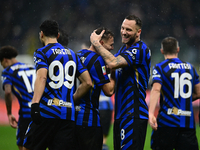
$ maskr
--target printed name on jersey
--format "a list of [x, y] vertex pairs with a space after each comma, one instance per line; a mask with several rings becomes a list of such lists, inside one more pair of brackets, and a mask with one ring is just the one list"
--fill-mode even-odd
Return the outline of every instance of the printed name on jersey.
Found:
[[34, 66], [30, 64], [25, 64], [27, 65], [17, 65], [9, 67], [13, 70], [13, 71], [18, 69], [22, 69], [30, 67], [34, 67]]
[[81, 111], [81, 106], [75, 106], [75, 111]]
[[52, 106], [53, 105], [57, 106], [64, 107], [72, 108], [72, 103], [63, 101], [64, 100], [60, 100], [56, 98], [52, 99], [49, 99], [47, 103], [48, 106]]
[[71, 55], [71, 53], [69, 49], [63, 49], [57, 48], [59, 49], [51, 49], [53, 52], [53, 54], [58, 54]]
[[179, 109], [175, 107], [171, 108], [168, 108], [167, 114], [170, 115], [172, 114], [180, 116], [191, 116], [191, 111], [186, 111]]
[[173, 63], [169, 63], [168, 65], [170, 69], [191, 69], [191, 65], [186, 63], [177, 63], [179, 64]]
[[102, 69], [103, 75], [106, 75], [106, 70], [105, 66], [102, 66]]

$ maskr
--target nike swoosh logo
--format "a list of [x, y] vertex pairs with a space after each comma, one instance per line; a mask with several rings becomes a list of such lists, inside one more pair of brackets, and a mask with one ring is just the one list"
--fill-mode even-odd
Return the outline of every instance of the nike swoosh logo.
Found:
[[126, 145], [125, 144], [120, 147], [122, 148]]

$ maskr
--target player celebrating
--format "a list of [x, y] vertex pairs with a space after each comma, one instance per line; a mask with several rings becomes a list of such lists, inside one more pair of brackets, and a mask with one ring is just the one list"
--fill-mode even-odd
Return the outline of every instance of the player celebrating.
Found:
[[[58, 32], [59, 27], [57, 22], [53, 20], [45, 20], [40, 26], [40, 39], [44, 47], [37, 49], [34, 54], [34, 60], [36, 67], [36, 77], [34, 93], [32, 101], [31, 110], [31, 116], [33, 120], [27, 132], [26, 138], [24, 144], [25, 149], [38, 150], [46, 150], [47, 147], [52, 150], [74, 150], [74, 139], [75, 117], [75, 112], [74, 101], [78, 100], [90, 89], [92, 84], [90, 76], [87, 70], [83, 65], [78, 57], [73, 51], [68, 48], [63, 47], [60, 43], [57, 43], [57, 39], [59, 35]], [[75, 92], [74, 80], [77, 76], [81, 82], [81, 84]]]
[[[7, 113], [10, 125], [14, 128], [17, 128], [17, 144], [19, 149], [22, 150], [23, 146], [23, 142], [25, 133], [28, 126], [31, 121], [31, 107], [30, 109], [31, 104], [31, 100], [33, 96], [34, 84], [36, 76], [35, 68], [34, 65], [30, 65], [23, 63], [17, 61], [16, 57], [18, 54], [17, 50], [13, 47], [8, 45], [9, 46], [5, 46], [1, 47], [0, 52], [0, 57], [1, 65], [5, 68], [2, 73], [2, 80], [3, 88], [5, 92], [5, 98], [7, 110]], [[17, 98], [20, 106], [19, 113], [19, 117], [17, 120], [11, 111], [12, 109], [12, 92]]]
[[103, 32], [99, 35], [94, 32], [92, 33], [90, 38], [92, 43], [103, 58], [107, 65], [111, 69], [116, 69], [116, 80], [115, 103], [115, 111], [114, 134], [114, 146], [115, 150], [124, 149], [122, 150], [131, 149], [138, 150], [142, 150], [144, 146], [148, 121], [148, 107], [145, 101], [146, 93], [147, 88], [150, 75], [151, 55], [150, 50], [144, 42], [140, 40], [141, 29], [142, 25], [141, 19], [134, 15], [128, 15], [124, 20], [121, 26], [121, 33], [122, 41], [123, 45], [115, 56], [104, 48], [100, 43], [99, 40], [102, 36]]
[[[196, 135], [195, 124], [192, 102], [195, 99], [200, 98], [200, 86], [199, 77], [194, 67], [190, 63], [183, 61], [178, 58], [179, 47], [178, 42], [175, 38], [171, 37], [166, 37], [161, 44], [161, 52], [164, 56], [165, 60], [160, 63], [156, 64], [153, 69], [152, 76], [152, 82], [153, 86], [150, 94], [149, 115], [149, 122], [151, 126], [154, 130], [152, 136], [152, 143], [151, 148], [155, 150], [171, 150], [175, 148], [177, 150], [198, 150], [198, 144]], [[155, 107], [160, 97], [160, 110], [157, 119], [157, 121], [154, 115]]]
[[[93, 84], [91, 90], [82, 98], [81, 98], [80, 102], [76, 108], [76, 136], [78, 149], [91, 150], [102, 150], [103, 136], [102, 128], [100, 122], [100, 118], [98, 109], [99, 103], [99, 98], [101, 90], [103, 90], [104, 94], [108, 96], [112, 95], [114, 91], [114, 83], [115, 85], [113, 78], [109, 79], [108, 75], [106, 71], [106, 67], [104, 62], [102, 58], [97, 52], [94, 46], [91, 43], [91, 46], [87, 49], [83, 49], [81, 50], [77, 53], [80, 58], [89, 71], [92, 81]], [[105, 47], [107, 51], [109, 51], [113, 49], [114, 40], [113, 36], [114, 36], [112, 32], [105, 28], [99, 28], [96, 31], [97, 34], [100, 34], [103, 29], [105, 29], [104, 35], [103, 35], [101, 40], [100, 41], [100, 42], [104, 48]]]

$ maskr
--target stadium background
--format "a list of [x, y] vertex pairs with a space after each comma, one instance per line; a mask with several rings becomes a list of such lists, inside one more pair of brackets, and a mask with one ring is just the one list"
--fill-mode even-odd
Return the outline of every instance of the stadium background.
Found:
[[[69, 44], [68, 46], [76, 52], [84, 45], [89, 45], [89, 37], [91, 32], [98, 27], [101, 26], [107, 27], [113, 31], [115, 35], [115, 45], [114, 43], [115, 50], [111, 51], [114, 55], [121, 46], [120, 27], [124, 17], [130, 14], [135, 14], [140, 17], [143, 23], [141, 38], [149, 47], [152, 53], [152, 66], [164, 59], [160, 52], [160, 44], [162, 39], [167, 36], [173, 36], [177, 38], [179, 42], [180, 48], [179, 58], [180, 58], [193, 64], [200, 75], [199, 69], [200, 37], [200, 0], [170, 0], [166, 1], [162, 0], [161, 1], [151, 0], [146, 1], [142, 0], [85, 0], [17, 0], [0, 0], [0, 46], [9, 45], [15, 46], [19, 52], [18, 60], [24, 62], [33, 63], [33, 58], [32, 60], [33, 53], [36, 49], [42, 46], [38, 38], [39, 34], [39, 25], [46, 19], [54, 19], [60, 24], [60, 28], [66, 30], [69, 36]], [[0, 124], [8, 125], [8, 122], [4, 100], [4, 94], [2, 88], [2, 84], [0, 84]], [[198, 112], [199, 100], [194, 103], [196, 122], [198, 122]], [[13, 109], [14, 107], [14, 114], [17, 114], [18, 105], [16, 100], [14, 97]], [[149, 83], [148, 94], [151, 87]], [[0, 65], [0, 73], [3, 69]], [[146, 96], [147, 103], [149, 95]]]

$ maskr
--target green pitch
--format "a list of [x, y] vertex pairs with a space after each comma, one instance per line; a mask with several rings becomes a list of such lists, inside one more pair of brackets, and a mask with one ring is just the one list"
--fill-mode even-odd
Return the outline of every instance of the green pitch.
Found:
[[[9, 126], [0, 126], [0, 150], [18, 150], [18, 148], [16, 144], [16, 140], [15, 136], [16, 134], [16, 130], [12, 128]], [[148, 125], [146, 140], [144, 148], [144, 150], [150, 150], [150, 138], [152, 129]], [[107, 143], [110, 149], [111, 150], [113, 150], [113, 125], [110, 130], [110, 132], [108, 138]], [[199, 142], [200, 140], [200, 128], [197, 124], [196, 128], [197, 128], [196, 134], [197, 132], [197, 137]], [[199, 147], [200, 149], [200, 146]]]

